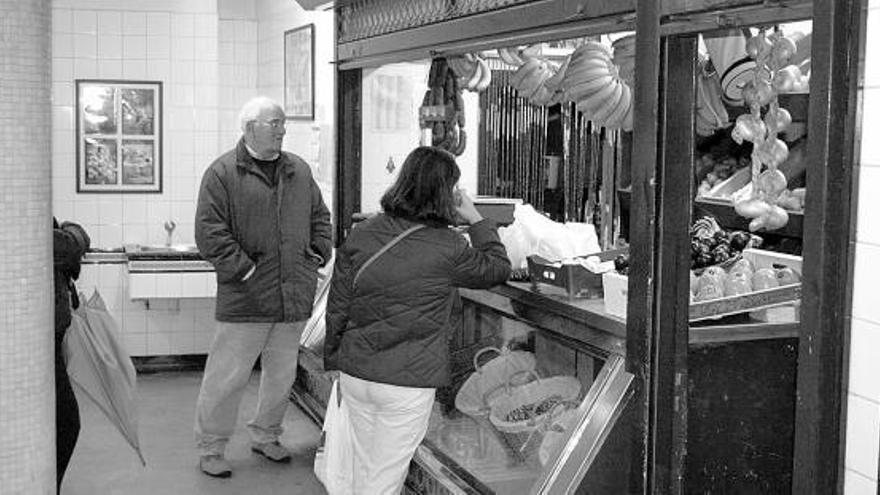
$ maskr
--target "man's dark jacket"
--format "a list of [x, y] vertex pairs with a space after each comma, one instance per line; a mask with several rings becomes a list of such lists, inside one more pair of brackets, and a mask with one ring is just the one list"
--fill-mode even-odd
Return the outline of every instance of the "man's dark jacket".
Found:
[[448, 228], [427, 227], [413, 233], [379, 257], [361, 273], [356, 286], [352, 288], [352, 279], [363, 263], [389, 241], [415, 223], [381, 214], [357, 225], [337, 253], [327, 307], [324, 358], [326, 369], [336, 369], [365, 380], [408, 387], [439, 387], [448, 385], [450, 379], [448, 345], [455, 322], [460, 319], [459, 287], [483, 289], [505, 282], [509, 277], [511, 266], [504, 245], [500, 242], [494, 222], [484, 219], [468, 228], [473, 248], [460, 233]]
[[[311, 315], [317, 280], [317, 270], [324, 260], [329, 260], [332, 253], [332, 235], [330, 215], [308, 165], [296, 155], [282, 151], [277, 165], [275, 186], [256, 164], [241, 139], [236, 148], [220, 157], [206, 170], [201, 183], [195, 221], [195, 239], [201, 255], [213, 264], [217, 278], [216, 319], [220, 321], [235, 322], [287, 322], [305, 320]], [[255, 272], [246, 280], [242, 280], [255, 265]]]

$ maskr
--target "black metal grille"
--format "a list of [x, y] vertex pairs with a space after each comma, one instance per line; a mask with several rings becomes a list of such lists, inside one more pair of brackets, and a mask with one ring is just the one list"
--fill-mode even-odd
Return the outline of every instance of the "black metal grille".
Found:
[[337, 9], [337, 38], [339, 43], [350, 42], [412, 28], [418, 27], [519, 4], [528, 3], [535, 0], [359, 0]]

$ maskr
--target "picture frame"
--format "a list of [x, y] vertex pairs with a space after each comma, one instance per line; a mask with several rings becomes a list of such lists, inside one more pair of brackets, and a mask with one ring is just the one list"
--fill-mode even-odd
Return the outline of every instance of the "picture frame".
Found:
[[285, 31], [284, 36], [284, 110], [288, 120], [313, 120], [315, 105], [314, 99], [315, 77], [314, 62], [315, 58], [314, 23]]
[[76, 129], [76, 180], [78, 193], [161, 193], [163, 182], [163, 106], [162, 81], [134, 81], [79, 79], [75, 81], [76, 91], [75, 109]]

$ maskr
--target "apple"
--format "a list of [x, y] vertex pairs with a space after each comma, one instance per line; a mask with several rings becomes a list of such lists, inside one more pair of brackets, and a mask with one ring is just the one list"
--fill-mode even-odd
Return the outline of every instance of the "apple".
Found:
[[723, 291], [722, 286], [710, 283], [702, 286], [695, 297], [695, 301], [704, 301], [708, 300], [717, 299], [723, 297]]
[[752, 283], [750, 274], [743, 272], [730, 273], [724, 283], [724, 296], [732, 296], [746, 294], [752, 291]]
[[751, 261], [742, 257], [741, 259], [737, 260], [734, 264], [730, 269], [730, 274], [737, 273], [747, 273], [750, 275], [754, 273], [754, 267]]
[[726, 276], [722, 270], [720, 275], [714, 272], [709, 272], [707, 269], [697, 280], [696, 286], [698, 295], [705, 286], [712, 285], [722, 288]]
[[784, 267], [776, 270], [776, 277], [778, 281], [778, 285], [781, 286], [789, 285], [797, 283], [800, 281], [800, 276], [793, 269], [788, 267]]
[[723, 278], [725, 275], [724, 269], [718, 266], [711, 266], [704, 269], [703, 275], [710, 275]]

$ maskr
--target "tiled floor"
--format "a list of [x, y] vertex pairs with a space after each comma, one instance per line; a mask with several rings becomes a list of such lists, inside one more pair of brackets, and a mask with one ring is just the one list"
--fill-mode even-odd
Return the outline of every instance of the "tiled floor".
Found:
[[254, 410], [259, 374], [253, 374], [242, 402], [238, 427], [227, 449], [227, 456], [234, 470], [233, 476], [225, 481], [208, 477], [198, 470], [193, 441], [193, 414], [202, 372], [167, 372], [139, 375], [140, 419], [140, 441], [148, 466], [142, 467], [137, 457], [122, 437], [87, 398], [79, 398], [83, 424], [78, 443], [61, 491], [61, 495], [201, 495], [267, 495], [271, 494], [306, 495], [325, 493], [312, 473], [312, 463], [320, 429], [294, 405], [288, 408], [281, 442], [295, 453], [291, 464], [278, 465], [251, 454], [244, 425]]

